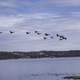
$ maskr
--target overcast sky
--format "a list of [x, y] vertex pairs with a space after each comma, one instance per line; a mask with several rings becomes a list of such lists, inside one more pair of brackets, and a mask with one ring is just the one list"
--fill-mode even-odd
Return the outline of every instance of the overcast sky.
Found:
[[[31, 20], [28, 22], [33, 23], [34, 20], [32, 19], [38, 20], [42, 20], [41, 24], [42, 22], [43, 26], [42, 24], [43, 27], [45, 23], [44, 24], [43, 19], [46, 23], [47, 21], [45, 20], [50, 19], [47, 24], [50, 26], [52, 26], [55, 28], [57, 28], [53, 26], [54, 25], [58, 27], [58, 26], [60, 27], [59, 25], [61, 25], [62, 30], [64, 25], [64, 29], [69, 28], [69, 29], [73, 28], [73, 29], [77, 28], [75, 29], [80, 29], [79, 25], [80, 11], [80, 0], [0, 0], [0, 27], [10, 27], [16, 25], [14, 26], [18, 25], [16, 26], [20, 25], [19, 26], [21, 25], [19, 23], [23, 24], [21, 23], [25, 24], [25, 21]], [[38, 25], [39, 26], [38, 22], [36, 20], [34, 24], [34, 25]], [[57, 23], [60, 24], [58, 25], [57, 26]], [[31, 23], [30, 26], [32, 26]], [[66, 28], [65, 26], [66, 23]], [[72, 24], [73, 23], [75, 24]]]
[[[69, 31], [74, 32], [77, 36], [77, 32], [76, 34], [77, 30], [79, 35], [80, 25], [80, 0], [0, 0], [0, 31], [2, 31], [5, 33], [1, 36], [0, 37], [0, 50], [9, 50], [13, 49], [14, 50], [16, 49], [17, 51], [18, 48], [21, 42], [24, 42], [24, 38], [23, 41], [22, 38], [22, 37], [26, 37], [25, 36], [23, 33], [26, 31], [32, 31], [37, 30], [51, 32], [59, 31], [60, 32]], [[8, 31], [11, 30], [17, 31], [16, 36], [12, 37], [9, 36]], [[76, 40], [74, 42], [74, 43], [69, 42], [71, 43], [71, 47], [72, 45], [73, 44], [75, 50], [76, 49], [79, 48], [79, 44], [78, 46], [77, 43], [75, 47], [75, 43], [74, 45], [75, 42], [76, 43], [78, 39], [74, 39]], [[52, 47], [54, 46], [48, 43], [50, 42], [47, 42], [45, 46], [41, 45], [42, 48], [42, 46], [45, 47], [47, 45]], [[14, 45], [17, 46], [18, 46], [18, 47], [14, 48], [14, 47], [15, 46], [12, 44], [17, 43], [17, 45]], [[24, 48], [20, 47], [19, 50], [24, 50]], [[22, 40], [20, 43], [17, 42], [19, 42], [18, 39]], [[10, 40], [11, 38], [12, 42], [8, 40]], [[25, 48], [26, 51], [28, 49], [26, 48]], [[18, 36], [22, 36], [21, 38]], [[69, 44], [68, 41], [67, 44]], [[15, 38], [16, 40], [13, 39]], [[55, 49], [58, 47], [54, 48]], [[35, 43], [34, 41], [33, 43]], [[57, 45], [56, 43], [55, 45]], [[26, 44], [27, 46], [27, 43]], [[66, 46], [65, 47], [66, 49]], [[35, 48], [36, 50], [36, 47]]]

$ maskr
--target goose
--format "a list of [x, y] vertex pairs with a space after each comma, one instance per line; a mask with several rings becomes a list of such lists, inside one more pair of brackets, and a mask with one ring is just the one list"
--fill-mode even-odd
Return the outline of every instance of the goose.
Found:
[[49, 37], [52, 39], [53, 39], [53, 36]]
[[38, 35], [42, 34], [38, 32], [37, 35]]
[[57, 37], [59, 37], [59, 34], [56, 34]]
[[67, 40], [67, 38], [62, 35], [57, 34], [55, 35], [61, 39], [59, 40], [63, 40], [63, 39]]
[[45, 36], [49, 36], [51, 34], [45, 33]]
[[2, 33], [1, 31], [0, 34]]
[[68, 40], [66, 39], [68, 38], [64, 37], [65, 40]]
[[30, 32], [26, 32], [26, 34], [30, 34]]
[[60, 36], [61, 39], [63, 39], [67, 40], [67, 38], [63, 36]]
[[33, 31], [36, 33], [38, 33], [38, 31]]
[[44, 37], [42, 38], [45, 40], [48, 38]]
[[11, 35], [12, 34], [15, 33], [13, 31], [9, 31]]

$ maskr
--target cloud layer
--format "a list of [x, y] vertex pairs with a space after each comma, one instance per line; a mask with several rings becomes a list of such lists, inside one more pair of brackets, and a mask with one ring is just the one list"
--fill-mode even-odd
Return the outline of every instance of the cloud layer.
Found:
[[0, 14], [8, 15], [12, 15], [10, 14], [15, 15], [21, 13], [30, 13], [43, 12], [50, 13], [48, 12], [52, 13], [56, 12], [62, 14], [68, 15], [72, 13], [70, 12], [74, 12], [72, 11], [76, 12], [74, 11], [80, 12], [80, 1], [78, 0], [21, 0], [23, 1], [17, 0], [0, 0]]
[[[63, 50], [78, 49], [80, 48], [79, 43], [80, 45], [80, 38], [78, 37], [80, 33], [80, 23], [78, 18], [74, 16], [75, 14], [72, 15], [75, 17], [65, 17], [61, 15], [57, 14], [43, 13], [37, 13], [35, 14], [28, 14], [22, 15], [21, 13], [21, 15], [0, 17], [1, 18], [0, 21], [1, 19], [0, 27], [0, 31], [3, 31], [3, 34], [0, 34], [0, 50], [15, 51], [19, 50], [20, 51], [42, 50]], [[41, 32], [42, 33], [46, 32], [51, 33], [54, 37], [54, 39], [52, 40], [49, 39], [45, 41], [45, 40], [42, 39], [43, 35], [39, 36], [36, 36], [34, 33], [35, 30], [37, 30]], [[54, 34], [59, 33], [67, 36], [68, 40], [66, 41], [59, 41]], [[26, 36], [25, 32], [28, 31], [32, 32], [33, 33], [28, 36]], [[11, 35], [9, 34], [9, 30], [15, 31], [15, 34]]]
[[[79, 43], [80, 45], [80, 39], [78, 37], [80, 33], [80, 1], [78, 0], [0, 0], [0, 31], [4, 32], [2, 33], [4, 34], [0, 35], [0, 50], [35, 50], [48, 49], [59, 50], [74, 49], [78, 49], [80, 48]], [[27, 37], [24, 36], [26, 36], [25, 33], [27, 31], [31, 31], [33, 32], [34, 30], [38, 30], [42, 32], [47, 32], [54, 33], [54, 34], [58, 33], [62, 34], [62, 33], [68, 36], [69, 38], [69, 40], [65, 42], [59, 42], [58, 40], [54, 39], [53, 41], [49, 40], [45, 41], [42, 40], [38, 37], [33, 36], [35, 35], [31, 35]], [[14, 36], [13, 34], [12, 37], [9, 33], [9, 30], [15, 31], [16, 32]], [[29, 37], [29, 40], [27, 39], [25, 39], [28, 38]]]

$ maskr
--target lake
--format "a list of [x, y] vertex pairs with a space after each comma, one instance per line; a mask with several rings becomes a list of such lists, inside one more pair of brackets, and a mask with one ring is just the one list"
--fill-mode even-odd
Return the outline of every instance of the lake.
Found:
[[68, 75], [79, 75], [80, 73], [80, 58], [78, 57], [74, 57], [76, 58], [49, 58], [33, 59], [21, 59], [5, 60], [1, 60], [0, 63], [0, 80], [65, 80], [62, 78]]

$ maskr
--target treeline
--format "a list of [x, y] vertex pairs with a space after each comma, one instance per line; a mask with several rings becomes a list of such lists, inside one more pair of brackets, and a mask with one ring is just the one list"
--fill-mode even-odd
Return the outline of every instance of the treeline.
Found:
[[75, 50], [71, 51], [40, 51], [26, 52], [16, 52], [18, 51], [14, 52], [5, 52], [7, 51], [3, 52], [4, 51], [0, 52], [0, 59], [12, 59], [25, 58], [44, 58], [48, 57], [52, 58], [65, 57], [80, 57], [80, 51], [78, 50]]

